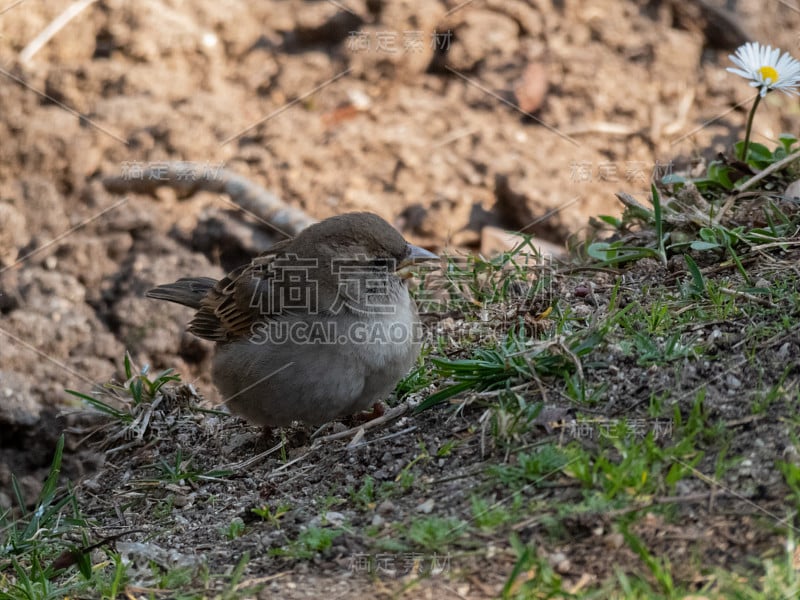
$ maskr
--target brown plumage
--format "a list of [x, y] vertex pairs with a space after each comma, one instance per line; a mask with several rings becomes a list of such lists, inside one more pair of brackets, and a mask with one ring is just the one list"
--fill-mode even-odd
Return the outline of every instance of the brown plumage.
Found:
[[[385, 397], [416, 360], [420, 342], [416, 310], [403, 283], [394, 271], [406, 262], [436, 258], [433, 254], [410, 244], [382, 218], [370, 213], [349, 213], [314, 224], [294, 238], [279, 243], [219, 281], [204, 277], [186, 278], [148, 290], [148, 297], [175, 302], [197, 309], [188, 329], [195, 335], [218, 343], [212, 376], [232, 410], [259, 424], [283, 426], [294, 420], [321, 423], [365, 409]], [[324, 332], [324, 338], [304, 339], [300, 332]], [[355, 333], [362, 330], [368, 332], [367, 340]], [[390, 329], [405, 335], [386, 336]]]

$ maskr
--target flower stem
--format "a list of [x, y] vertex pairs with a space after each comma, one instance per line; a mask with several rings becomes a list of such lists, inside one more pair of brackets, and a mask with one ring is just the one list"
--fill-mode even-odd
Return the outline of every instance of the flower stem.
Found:
[[739, 159], [744, 162], [747, 162], [747, 159], [750, 141], [751, 132], [754, 115], [761, 99], [761, 94], [759, 93], [756, 97], [748, 117], [744, 142], [741, 155]]

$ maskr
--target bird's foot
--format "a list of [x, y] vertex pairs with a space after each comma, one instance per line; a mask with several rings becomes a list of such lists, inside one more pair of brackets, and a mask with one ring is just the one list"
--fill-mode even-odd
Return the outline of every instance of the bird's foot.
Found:
[[347, 426], [352, 427], [371, 421], [384, 415], [387, 409], [386, 403], [380, 401], [374, 403], [370, 412], [364, 411], [350, 416], [343, 420], [343, 421]]
[[262, 429], [261, 434], [255, 442], [255, 451], [260, 452], [269, 449], [280, 441], [280, 437], [273, 427], [263, 426]]

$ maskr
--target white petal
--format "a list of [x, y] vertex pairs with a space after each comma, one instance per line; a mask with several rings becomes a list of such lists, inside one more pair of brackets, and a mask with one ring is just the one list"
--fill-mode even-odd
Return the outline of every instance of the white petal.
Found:
[[750, 79], [752, 76], [750, 72], [739, 69], [731, 68], [726, 68], [727, 71], [735, 74], [747, 79]]

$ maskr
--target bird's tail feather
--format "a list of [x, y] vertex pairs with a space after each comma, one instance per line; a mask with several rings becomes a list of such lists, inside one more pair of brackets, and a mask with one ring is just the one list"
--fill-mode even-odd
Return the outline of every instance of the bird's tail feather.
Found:
[[151, 298], [173, 302], [193, 308], [199, 308], [202, 300], [213, 287], [218, 283], [216, 279], [204, 277], [198, 277], [194, 278], [183, 278], [178, 280], [173, 283], [160, 285], [147, 291], [145, 295]]

